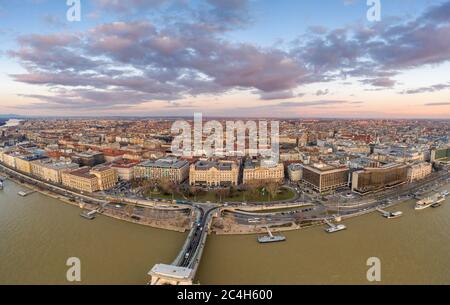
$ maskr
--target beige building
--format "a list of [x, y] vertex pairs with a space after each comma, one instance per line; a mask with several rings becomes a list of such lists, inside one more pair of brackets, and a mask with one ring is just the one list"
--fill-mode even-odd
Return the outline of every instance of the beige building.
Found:
[[243, 175], [243, 184], [249, 184], [255, 182], [271, 182], [282, 183], [284, 180], [284, 167], [282, 163], [275, 163], [268, 161], [263, 160], [258, 162], [247, 161], [244, 166]]
[[62, 173], [74, 170], [80, 166], [78, 164], [69, 162], [54, 162], [50, 160], [39, 160], [37, 161], [31, 162], [31, 171], [33, 175], [43, 180], [55, 183], [62, 183]]
[[89, 172], [92, 174], [96, 176], [98, 180], [98, 185], [100, 190], [107, 190], [112, 188], [117, 184], [118, 180], [118, 176], [116, 170], [112, 168], [105, 166], [99, 166], [94, 168]]
[[12, 168], [14, 168], [26, 174], [30, 174], [32, 173], [31, 168], [31, 162], [38, 159], [42, 159], [46, 157], [44, 157], [30, 154], [22, 154], [16, 151], [14, 152], [6, 153], [2, 153], [1, 159], [2, 163]]
[[7, 153], [3, 154], [3, 163], [7, 166], [11, 167], [12, 168], [16, 168], [16, 157], [20, 154], [14, 153]]
[[84, 192], [92, 193], [99, 190], [99, 186], [97, 176], [90, 173], [90, 167], [82, 167], [82, 168], [68, 172], [62, 173], [62, 184], [67, 187], [73, 189]]
[[189, 175], [189, 181], [190, 185], [213, 186], [211, 187], [222, 186], [238, 186], [239, 171], [239, 167], [237, 163], [233, 161], [207, 161], [201, 160], [196, 163], [191, 165]]
[[116, 171], [114, 169], [104, 166], [100, 166], [95, 168], [85, 167], [80, 168], [72, 171], [62, 173], [62, 184], [72, 189], [75, 189], [83, 192], [87, 192], [91, 193], [102, 190], [106, 190], [112, 188], [116, 184], [118, 179]]
[[16, 157], [15, 162], [16, 168], [17, 170], [27, 174], [31, 174], [31, 163], [29, 159], [25, 156], [18, 156], [20, 157]]
[[153, 161], [146, 161], [141, 163], [134, 168], [134, 174], [135, 178], [145, 179], [160, 180], [165, 178], [177, 183], [181, 183], [187, 179], [189, 175], [189, 162], [175, 158], [166, 158]]
[[135, 178], [135, 167], [140, 163], [137, 161], [123, 159], [119, 159], [121, 160], [117, 160], [111, 164], [111, 168], [115, 169], [120, 180], [129, 181]]
[[280, 161], [285, 162], [290, 162], [297, 161], [301, 160], [301, 155], [300, 153], [295, 151], [296, 152], [281, 152], [280, 155]]
[[288, 167], [288, 172], [289, 178], [291, 182], [298, 182], [302, 180], [303, 176], [303, 165], [301, 164], [290, 164]]
[[0, 163], [3, 163], [4, 162], [4, 158], [3, 160], [4, 157], [4, 153], [5, 155], [6, 151], [0, 148]]
[[314, 190], [320, 193], [329, 192], [337, 189], [341, 187], [347, 187], [349, 183], [349, 169], [346, 167], [335, 167], [330, 165], [322, 164], [316, 164], [312, 166], [304, 166], [303, 171], [303, 176], [302, 180], [306, 185], [310, 187]]
[[420, 163], [414, 164], [410, 166], [409, 166], [407, 174], [408, 180], [410, 183], [415, 181], [420, 180], [425, 178], [432, 173], [432, 164], [427, 162], [422, 162]]

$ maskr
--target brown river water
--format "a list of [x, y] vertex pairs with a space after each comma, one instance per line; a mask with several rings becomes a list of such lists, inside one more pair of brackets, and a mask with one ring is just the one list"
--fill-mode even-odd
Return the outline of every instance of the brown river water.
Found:
[[[398, 219], [388, 220], [376, 213], [345, 221], [348, 230], [327, 235], [321, 227], [285, 233], [288, 242], [276, 244], [259, 245], [255, 236], [209, 236], [196, 280], [202, 284], [368, 284], [366, 277], [368, 257], [378, 257], [381, 261], [382, 284], [450, 284], [450, 199], [441, 208], [414, 212], [414, 201], [406, 202], [391, 210], [403, 210], [404, 216]], [[149, 280], [147, 273], [155, 263], [169, 263], [174, 259], [184, 242], [185, 234], [154, 229], [101, 216], [93, 221], [84, 220], [79, 215], [80, 209], [37, 193], [24, 198], [16, 194], [24, 188], [11, 181], [6, 181], [4, 190], [0, 191], [0, 284], [66, 284], [66, 260], [70, 257], [78, 257], [81, 261], [82, 284], [146, 284]]]

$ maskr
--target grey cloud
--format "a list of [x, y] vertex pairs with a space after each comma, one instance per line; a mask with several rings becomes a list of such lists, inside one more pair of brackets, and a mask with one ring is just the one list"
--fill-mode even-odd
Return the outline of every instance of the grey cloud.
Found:
[[379, 78], [362, 80], [361, 82], [365, 84], [369, 84], [375, 87], [379, 87], [390, 88], [396, 85], [396, 81], [386, 77], [383, 78]]
[[[22, 63], [27, 72], [10, 76], [16, 81], [47, 86], [51, 89], [62, 87], [79, 94], [79, 98], [61, 95], [52, 100], [41, 96], [44, 102], [75, 107], [77, 102], [84, 106], [86, 101], [94, 104], [96, 98], [115, 104], [121, 102], [130, 106], [154, 100], [172, 100], [204, 94], [221, 94], [233, 90], [250, 90], [259, 94], [263, 100], [290, 98], [294, 89], [305, 84], [343, 79], [349, 76], [358, 77], [364, 83], [381, 88], [388, 88], [395, 85], [393, 78], [400, 72], [410, 68], [430, 64], [438, 64], [450, 60], [450, 24], [441, 12], [448, 12], [450, 0], [432, 7], [414, 20], [390, 19], [371, 27], [350, 27], [328, 31], [323, 28], [311, 32], [301, 40], [296, 40], [290, 49], [264, 48], [246, 43], [230, 43], [220, 33], [245, 22], [249, 2], [234, 0], [207, 0], [197, 13], [209, 12], [204, 16], [189, 20], [184, 19], [157, 26], [147, 21], [117, 22], [98, 25], [90, 30], [75, 34], [28, 35], [19, 38], [19, 48], [8, 53]], [[136, 0], [126, 4], [138, 10], [175, 2], [162, 0], [150, 1]], [[125, 2], [116, 0], [97, 0], [98, 5], [109, 5], [110, 9], [122, 10]], [[129, 101], [123, 96], [121, 90], [129, 95]], [[85, 86], [94, 93], [83, 92]]]
[[443, 90], [450, 89], [450, 83], [447, 83], [443, 84], [438, 84], [427, 87], [422, 87], [414, 89], [411, 89], [401, 92], [403, 94], [414, 94], [430, 92], [434, 92]]
[[441, 102], [439, 103], [426, 103], [425, 106], [450, 106], [450, 102]]
[[294, 93], [290, 90], [285, 90], [287, 91], [266, 92], [260, 91], [255, 93], [261, 94], [260, 95], [260, 99], [263, 100], [268, 100], [283, 99], [287, 99], [295, 97]]
[[329, 90], [327, 89], [323, 89], [325, 90], [319, 90], [316, 92], [316, 96], [320, 96], [327, 95], [329, 94]]
[[335, 105], [350, 104], [348, 105], [354, 104], [354, 105], [363, 103], [361, 102], [354, 102], [343, 100], [316, 100], [318, 101], [314, 101], [294, 102], [283, 102], [272, 106], [275, 107], [309, 107], [318, 106]]

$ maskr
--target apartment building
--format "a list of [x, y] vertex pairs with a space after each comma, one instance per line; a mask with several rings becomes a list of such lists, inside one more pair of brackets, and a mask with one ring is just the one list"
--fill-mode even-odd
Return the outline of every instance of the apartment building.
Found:
[[90, 173], [91, 167], [84, 167], [68, 172], [62, 173], [62, 184], [67, 187], [73, 189], [84, 192], [92, 193], [98, 191], [99, 191], [99, 185], [98, 180], [96, 176]]
[[378, 168], [367, 168], [363, 170], [353, 172], [352, 177], [352, 190], [357, 193], [364, 194], [381, 191], [385, 189], [394, 187], [407, 182], [408, 169], [407, 165], [391, 163]]
[[114, 169], [105, 166], [101, 166], [96, 168], [84, 167], [71, 171], [62, 173], [62, 184], [67, 187], [73, 189], [84, 192], [92, 193], [97, 191], [111, 189], [117, 182], [117, 175]]
[[409, 184], [410, 183], [420, 180], [424, 179], [432, 173], [432, 164], [427, 162], [421, 162], [419, 163], [413, 164], [408, 167], [407, 176]]
[[146, 179], [160, 180], [164, 178], [177, 183], [181, 183], [187, 179], [189, 175], [189, 162], [187, 161], [175, 158], [163, 158], [155, 161], [151, 160], [143, 162], [137, 165], [134, 170], [134, 174], [135, 178]]
[[49, 160], [40, 160], [31, 162], [31, 173], [37, 177], [43, 180], [55, 183], [62, 183], [62, 173], [74, 170], [80, 167], [78, 164], [69, 162], [56, 162]]
[[8, 153], [4, 153], [3, 156], [3, 163], [7, 166], [11, 167], [12, 168], [16, 168], [16, 157], [20, 156], [21, 154], [17, 152], [12, 152]]
[[288, 172], [289, 180], [292, 182], [298, 182], [302, 180], [303, 176], [303, 166], [302, 164], [294, 163], [295, 164], [290, 164], [288, 167]]
[[282, 183], [284, 180], [284, 167], [282, 163], [274, 163], [271, 161], [264, 160], [258, 161], [247, 160], [244, 166], [243, 175], [243, 184], [248, 184], [256, 182], [271, 182]]
[[98, 166], [91, 169], [90, 174], [91, 174], [97, 177], [98, 184], [99, 190], [107, 190], [112, 188], [117, 184], [118, 180], [118, 176], [116, 170], [110, 167], [106, 166]]
[[115, 169], [120, 180], [129, 181], [135, 178], [135, 168], [139, 163], [139, 161], [130, 160], [124, 159], [114, 161], [111, 165], [111, 168]]
[[32, 174], [32, 164], [34, 161], [47, 159], [48, 158], [43, 156], [37, 155], [20, 155], [22, 156], [17, 156], [15, 159], [16, 169], [24, 173], [28, 174]]
[[347, 187], [349, 183], [349, 169], [346, 167], [338, 167], [330, 165], [324, 164], [314, 164], [313, 166], [305, 165], [303, 168], [303, 176], [302, 180], [306, 185], [310, 187], [314, 190], [320, 193], [329, 192], [337, 189], [343, 187]]
[[239, 170], [239, 166], [237, 162], [233, 161], [211, 161], [201, 160], [190, 166], [189, 178], [189, 182], [192, 186], [196, 185], [212, 187], [221, 186], [238, 186]]

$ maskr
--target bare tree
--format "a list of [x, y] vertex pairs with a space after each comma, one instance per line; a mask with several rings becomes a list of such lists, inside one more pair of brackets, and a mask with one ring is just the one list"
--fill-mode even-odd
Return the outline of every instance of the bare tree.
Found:
[[160, 190], [164, 192], [165, 195], [172, 195], [172, 199], [174, 199], [175, 194], [178, 192], [178, 188], [177, 184], [170, 180], [169, 178], [165, 177], [159, 181], [159, 186]]
[[280, 184], [275, 182], [270, 182], [266, 184], [265, 187], [269, 195], [270, 199], [272, 199], [276, 198], [276, 197], [278, 193], [280, 188]]

